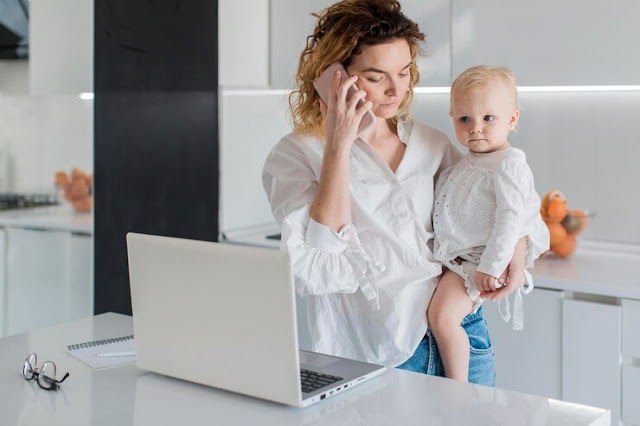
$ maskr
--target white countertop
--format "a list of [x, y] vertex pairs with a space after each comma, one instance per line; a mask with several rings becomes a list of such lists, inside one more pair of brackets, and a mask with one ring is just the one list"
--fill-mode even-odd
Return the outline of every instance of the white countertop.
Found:
[[[104, 314], [90, 318], [0, 339], [0, 401], [1, 423], [9, 425], [95, 425], [207, 425], [211, 424], [248, 425], [351, 425], [356, 424], [379, 425], [516, 425], [610, 425], [610, 414], [607, 410], [540, 397], [393, 369], [372, 380], [305, 409], [290, 407], [150, 373], [132, 365], [95, 371], [64, 352], [65, 345], [132, 334], [133, 326], [132, 317], [115, 314]], [[28, 352], [37, 352], [39, 364], [49, 359], [56, 363], [59, 377], [68, 371], [70, 375], [57, 391], [43, 391], [35, 382], [23, 380], [20, 371]], [[202, 368], [211, 368], [205, 357], [202, 361]]]
[[278, 224], [274, 222], [272, 223], [260, 224], [253, 226], [236, 229], [224, 230], [220, 232], [220, 242], [224, 242], [230, 244], [236, 244], [278, 249], [280, 245], [280, 240], [266, 237], [280, 234], [280, 228]]
[[[544, 255], [536, 261], [533, 271], [534, 283], [537, 287], [583, 293], [600, 296], [640, 300], [640, 274], [636, 269], [636, 265], [640, 264], [640, 246], [615, 244], [600, 241], [580, 239], [575, 253], [567, 258], [561, 258], [551, 254]], [[280, 233], [277, 223], [271, 223], [222, 232], [221, 242], [265, 247], [278, 249], [280, 241], [266, 238], [266, 236]]]
[[533, 271], [534, 282], [536, 286], [553, 289], [584, 293], [593, 295], [640, 300], [640, 273], [636, 270], [640, 262], [640, 248], [630, 245], [622, 245], [595, 241], [583, 240], [578, 243], [576, 251], [569, 258], [560, 258], [554, 255], [544, 255], [536, 261]]
[[93, 217], [92, 213], [81, 213], [75, 212], [69, 204], [64, 203], [57, 206], [36, 207], [21, 209], [16, 209], [0, 211], [0, 227], [7, 227], [37, 229], [42, 229], [56, 231], [65, 231], [89, 234], [93, 234]]

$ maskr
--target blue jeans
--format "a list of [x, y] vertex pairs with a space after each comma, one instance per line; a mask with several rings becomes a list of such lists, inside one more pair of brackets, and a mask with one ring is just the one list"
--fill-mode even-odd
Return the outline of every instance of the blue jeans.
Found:
[[[464, 318], [461, 324], [469, 337], [470, 345], [469, 382], [489, 386], [495, 386], [495, 359], [489, 335], [487, 323], [482, 314], [482, 307], [474, 314], [470, 314]], [[435, 339], [429, 329], [412, 356], [412, 357], [396, 368], [432, 375], [444, 377], [444, 369]]]

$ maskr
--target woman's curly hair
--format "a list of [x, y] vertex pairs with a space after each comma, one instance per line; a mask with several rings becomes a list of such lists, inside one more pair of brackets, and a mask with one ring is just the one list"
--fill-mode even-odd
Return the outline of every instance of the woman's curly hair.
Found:
[[319, 108], [319, 97], [312, 83], [331, 63], [340, 62], [346, 69], [354, 56], [359, 54], [365, 46], [375, 45], [392, 42], [398, 39], [406, 40], [410, 48], [412, 63], [410, 67], [410, 88], [399, 107], [399, 116], [407, 116], [413, 96], [413, 88], [419, 79], [419, 72], [414, 60], [420, 49], [420, 43], [426, 39], [416, 23], [408, 18], [402, 13], [400, 3], [396, 0], [342, 0], [317, 14], [313, 14], [318, 20], [312, 35], [308, 36], [306, 46], [300, 56], [295, 80], [296, 88], [289, 96], [289, 103], [295, 130], [304, 134], [322, 135], [324, 131], [324, 121]]

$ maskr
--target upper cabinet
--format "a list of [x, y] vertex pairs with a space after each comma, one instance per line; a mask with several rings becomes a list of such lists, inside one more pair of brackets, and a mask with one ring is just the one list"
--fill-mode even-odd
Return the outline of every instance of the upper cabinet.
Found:
[[454, 76], [471, 66], [479, 64], [504, 65], [513, 70], [517, 77], [519, 85], [640, 85], [640, 57], [637, 53], [640, 40], [640, 26], [637, 19], [640, 14], [640, 2], [633, 0], [613, 0], [609, 2], [600, 2], [577, 0], [541, 0], [534, 2], [514, 2], [494, 0], [483, 1], [469, 0], [452, 0], [452, 52]]
[[[577, 0], [524, 2], [461, 0], [400, 0], [405, 14], [419, 24], [426, 37], [424, 53], [418, 59], [421, 76], [419, 86], [449, 86], [453, 78], [466, 68], [480, 64], [505, 65], [514, 71], [520, 85], [640, 85], [640, 58], [635, 52], [640, 41], [640, 25], [636, 24], [640, 11], [640, 2], [633, 0], [614, 0], [606, 3]], [[251, 0], [249, 6], [235, 6], [236, 12], [244, 12], [247, 8], [261, 10], [268, 7], [268, 15], [242, 14], [234, 19], [230, 13], [232, 0], [220, 0], [221, 29], [236, 28], [232, 38], [221, 36], [221, 82], [239, 78], [249, 70], [254, 74], [255, 85], [264, 82], [264, 66], [268, 71], [268, 87], [275, 89], [291, 89], [300, 54], [316, 21], [312, 14], [332, 4], [335, 0]], [[225, 67], [246, 63], [249, 59], [258, 62], [255, 66], [237, 65], [233, 73], [225, 73]], [[248, 58], [238, 58], [242, 55], [230, 56], [235, 52], [245, 52]], [[240, 19], [244, 19], [245, 25], [232, 25]]]
[[[307, 37], [312, 33], [316, 20], [312, 15], [333, 4], [337, 0], [248, 0], [241, 2], [233, 0], [219, 0], [220, 46], [219, 55], [220, 85], [227, 88], [240, 87], [255, 88], [292, 89], [300, 55], [306, 44]], [[421, 72], [420, 86], [441, 86], [449, 84], [451, 71], [450, 42], [450, 0], [436, 0], [428, 2], [421, 0], [402, 0], [402, 6], [406, 15], [417, 22], [426, 36], [425, 50], [418, 60]]]
[[37, 95], [77, 94], [84, 92], [93, 92], [93, 38], [94, 24], [93, 1], [81, 0], [31, 0], [29, 31], [30, 40], [29, 53], [29, 78], [30, 94]]
[[219, 60], [219, 85], [226, 88], [268, 88], [269, 84], [269, 0], [218, 0]]

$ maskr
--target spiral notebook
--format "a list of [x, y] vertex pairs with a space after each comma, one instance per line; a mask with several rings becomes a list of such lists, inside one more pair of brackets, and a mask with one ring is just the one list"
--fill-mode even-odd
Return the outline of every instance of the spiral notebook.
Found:
[[135, 363], [136, 359], [136, 355], [130, 356], [98, 357], [97, 354], [131, 352], [135, 352], [135, 344], [134, 335], [128, 335], [109, 339], [86, 342], [71, 345], [67, 346], [67, 353], [95, 369], [99, 369]]

